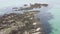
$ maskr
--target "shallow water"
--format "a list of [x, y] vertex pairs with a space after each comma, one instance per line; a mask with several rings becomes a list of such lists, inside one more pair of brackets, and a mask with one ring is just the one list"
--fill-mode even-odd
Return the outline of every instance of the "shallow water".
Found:
[[57, 28], [57, 31], [53, 30], [54, 34], [60, 34], [60, 5], [56, 4], [58, 5], [56, 5], [50, 10], [48, 11], [50, 12], [54, 15], [54, 19], [53, 19], [49, 21], [52, 25], [52, 28], [53, 26], [56, 30]]

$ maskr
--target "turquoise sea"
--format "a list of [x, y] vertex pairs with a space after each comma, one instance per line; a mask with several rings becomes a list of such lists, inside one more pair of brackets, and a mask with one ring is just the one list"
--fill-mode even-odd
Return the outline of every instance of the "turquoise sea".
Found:
[[50, 12], [54, 15], [54, 19], [53, 19], [49, 21], [52, 25], [52, 27], [53, 27], [58, 30], [56, 31], [53, 30], [54, 34], [60, 34], [60, 5], [58, 4], [56, 5], [50, 10], [48, 11]]

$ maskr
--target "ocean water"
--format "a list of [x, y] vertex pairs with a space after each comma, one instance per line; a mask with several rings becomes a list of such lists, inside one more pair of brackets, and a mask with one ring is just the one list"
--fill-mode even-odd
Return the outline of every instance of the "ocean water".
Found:
[[60, 5], [58, 4], [57, 4], [50, 10], [48, 11], [50, 12], [54, 15], [54, 19], [53, 19], [48, 22], [52, 24], [52, 28], [53, 26], [56, 30], [57, 28], [57, 31], [53, 30], [54, 34], [60, 34]]
[[22, 6], [23, 4], [36, 3], [48, 3], [50, 6], [51, 4], [51, 6], [47, 8], [41, 9], [41, 11], [38, 16], [41, 20], [42, 26], [43, 27], [45, 32], [47, 33], [45, 34], [60, 34], [60, 1], [59, 3], [60, 0], [0, 0], [0, 15], [2, 15], [6, 13], [11, 13], [7, 11], [11, 11], [10, 7], [18, 6]]

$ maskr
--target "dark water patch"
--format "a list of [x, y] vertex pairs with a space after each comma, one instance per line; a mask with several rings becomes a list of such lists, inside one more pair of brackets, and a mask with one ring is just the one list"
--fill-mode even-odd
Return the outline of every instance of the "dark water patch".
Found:
[[51, 25], [48, 21], [52, 19], [53, 19], [53, 15], [49, 12], [45, 12], [44, 11], [40, 12], [40, 14], [38, 16], [38, 17], [40, 20], [43, 30], [45, 33], [45, 34], [49, 34], [53, 32], [52, 31], [53, 27]]

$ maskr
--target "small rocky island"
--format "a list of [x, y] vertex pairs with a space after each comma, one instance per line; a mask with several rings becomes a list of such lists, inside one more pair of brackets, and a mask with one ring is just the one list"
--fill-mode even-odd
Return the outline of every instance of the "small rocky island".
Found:
[[[40, 11], [38, 11], [36, 10], [34, 11], [35, 10], [23, 12], [21, 15], [20, 13], [10, 13], [10, 14], [5, 14], [5, 15], [3, 15], [2, 17], [0, 17], [0, 34], [45, 34], [45, 32], [43, 31], [43, 28], [41, 27], [41, 25], [40, 25], [40, 21], [34, 16], [39, 13]], [[22, 8], [17, 8], [15, 7], [13, 8], [14, 9], [14, 11], [20, 11], [21, 10], [22, 11], [22, 10], [30, 10], [34, 8], [41, 8], [41, 6], [47, 7], [48, 6], [48, 4], [37, 4], [38, 3], [34, 4], [34, 5], [30, 4], [30, 7], [26, 7], [26, 8], [24, 8], [22, 7]], [[27, 6], [27, 5], [24, 5], [24, 6]], [[15, 9], [16, 9], [16, 10]], [[17, 10], [18, 9], [18, 10]]]
[[20, 11], [27, 10], [31, 10], [35, 8], [39, 8], [46, 7], [49, 5], [47, 4], [42, 4], [36, 3], [34, 4], [30, 4], [29, 7], [26, 3], [24, 6], [25, 7], [14, 7], [13, 10], [16, 11]]

